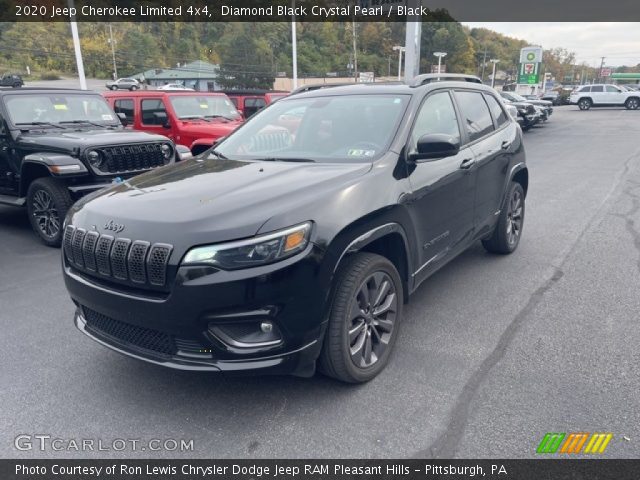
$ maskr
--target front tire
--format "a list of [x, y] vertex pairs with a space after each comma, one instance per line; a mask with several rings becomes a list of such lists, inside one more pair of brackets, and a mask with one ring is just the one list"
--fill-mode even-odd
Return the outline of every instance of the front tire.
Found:
[[629, 98], [625, 103], [625, 108], [629, 110], [637, 110], [640, 106], [640, 99], [633, 97], [634, 98]]
[[29, 187], [27, 194], [27, 206], [30, 222], [34, 231], [47, 246], [56, 247], [60, 247], [63, 233], [62, 226], [66, 215], [73, 202], [70, 196], [68, 189], [54, 178], [46, 177], [34, 180]]
[[583, 98], [578, 101], [578, 105], [579, 109], [584, 111], [589, 110], [592, 106], [592, 102], [591, 100], [587, 98]]
[[319, 366], [321, 371], [327, 375], [346, 383], [361, 383], [371, 380], [383, 370], [387, 363], [396, 339], [403, 306], [403, 285], [399, 274], [394, 265], [386, 258], [372, 253], [356, 253], [345, 259], [340, 267], [336, 277], [331, 310]]
[[518, 246], [521, 237], [524, 220], [525, 210], [525, 195], [522, 186], [516, 182], [511, 182], [505, 201], [504, 206], [501, 211], [498, 222], [493, 233], [489, 238], [482, 241], [484, 248], [491, 253], [504, 254], [509, 254], [515, 251]]

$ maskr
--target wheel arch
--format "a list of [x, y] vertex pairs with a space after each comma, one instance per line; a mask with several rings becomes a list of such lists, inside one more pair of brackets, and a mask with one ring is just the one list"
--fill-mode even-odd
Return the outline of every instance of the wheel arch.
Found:
[[20, 185], [20, 196], [26, 196], [28, 190], [31, 183], [35, 180], [39, 178], [52, 176], [48, 168], [44, 163], [31, 161], [24, 162], [21, 170]]

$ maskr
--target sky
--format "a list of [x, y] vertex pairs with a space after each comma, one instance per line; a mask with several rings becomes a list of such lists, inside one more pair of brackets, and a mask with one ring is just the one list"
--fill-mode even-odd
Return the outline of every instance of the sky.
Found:
[[471, 27], [484, 27], [509, 36], [526, 40], [535, 45], [540, 45], [545, 49], [563, 47], [576, 53], [578, 63], [584, 62], [595, 67], [600, 67], [601, 57], [605, 57], [605, 65], [610, 66], [633, 65], [640, 64], [640, 23], [572, 22], [491, 22], [487, 23], [475, 22], [462, 22]]

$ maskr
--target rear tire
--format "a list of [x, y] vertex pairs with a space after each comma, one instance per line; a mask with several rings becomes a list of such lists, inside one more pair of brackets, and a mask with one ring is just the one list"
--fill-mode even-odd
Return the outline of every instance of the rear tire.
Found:
[[60, 247], [63, 233], [63, 223], [67, 213], [73, 202], [70, 196], [68, 189], [56, 179], [48, 177], [35, 179], [29, 187], [27, 194], [27, 207], [30, 222], [34, 231], [47, 246], [56, 247]]
[[349, 383], [361, 383], [371, 380], [383, 370], [387, 363], [396, 339], [403, 306], [403, 285], [399, 274], [394, 265], [386, 258], [372, 253], [357, 253], [345, 258], [336, 275], [332, 298], [332, 305], [322, 351], [319, 360], [319, 369], [325, 374], [341, 381]]
[[627, 99], [625, 103], [625, 108], [629, 110], [637, 110], [640, 106], [640, 99], [638, 98], [633, 97], [628, 99]]
[[578, 101], [578, 105], [579, 109], [584, 111], [589, 110], [592, 106], [592, 102], [591, 100], [587, 98], [583, 98]]
[[489, 238], [482, 241], [484, 248], [491, 253], [504, 254], [510, 254], [515, 251], [518, 246], [521, 236], [524, 221], [525, 211], [525, 197], [523, 188], [518, 182], [511, 182], [498, 222], [492, 234]]

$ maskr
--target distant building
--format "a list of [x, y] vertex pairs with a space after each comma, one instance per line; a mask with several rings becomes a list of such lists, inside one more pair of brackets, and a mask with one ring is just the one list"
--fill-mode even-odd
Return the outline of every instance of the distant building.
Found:
[[216, 81], [218, 77], [219, 66], [201, 60], [197, 60], [189, 63], [171, 68], [161, 68], [148, 70], [132, 76], [134, 78], [150, 87], [159, 87], [171, 83], [178, 83], [198, 91], [212, 91], [220, 89]]

